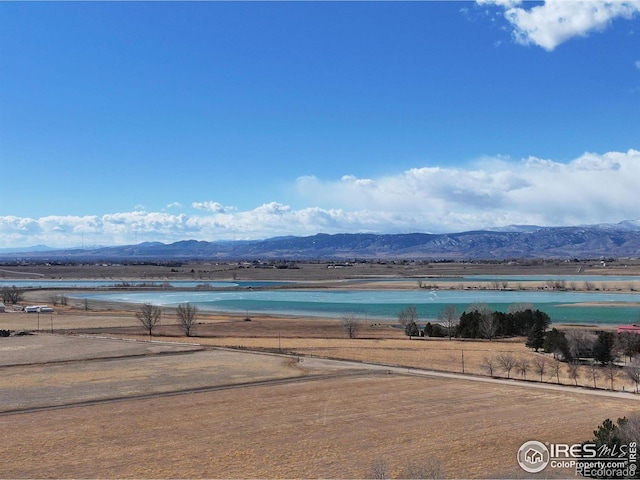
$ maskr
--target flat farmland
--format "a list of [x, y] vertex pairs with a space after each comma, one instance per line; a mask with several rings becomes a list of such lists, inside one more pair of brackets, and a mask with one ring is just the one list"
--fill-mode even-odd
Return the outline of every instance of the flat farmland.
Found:
[[495, 262], [411, 262], [399, 261], [356, 263], [344, 268], [329, 268], [326, 262], [295, 262], [295, 268], [254, 268], [239, 262], [222, 263], [214, 262], [201, 262], [185, 263], [180, 266], [145, 264], [118, 265], [114, 264], [39, 264], [12, 266], [5, 265], [0, 268], [0, 279], [20, 279], [39, 278], [45, 280], [69, 279], [126, 280], [164, 281], [183, 280], [211, 281], [222, 280], [311, 281], [328, 281], [358, 278], [411, 277], [431, 278], [442, 276], [481, 275], [573, 275], [579, 266], [584, 274], [640, 275], [640, 260], [626, 259], [606, 264], [606, 268], [598, 261], [565, 262], [551, 260], [547, 261]]
[[[154, 329], [154, 340], [167, 342], [260, 351], [289, 353], [295, 355], [323, 357], [385, 364], [458, 373], [462, 372], [475, 375], [488, 375], [482, 365], [485, 359], [496, 360], [499, 355], [509, 352], [516, 359], [527, 360], [529, 367], [524, 375], [514, 368], [510, 373], [510, 377], [556, 384], [558, 379], [551, 370], [552, 356], [533, 352], [525, 346], [525, 338], [517, 338], [494, 340], [456, 340], [406, 337], [401, 329], [393, 327], [391, 322], [374, 323], [364, 322], [356, 339], [346, 339], [340, 320], [298, 317], [284, 318], [261, 315], [252, 316], [250, 321], [244, 321], [243, 316], [200, 312], [194, 338], [186, 338], [179, 328], [174, 314], [166, 314], [161, 325]], [[48, 332], [50, 323], [54, 324], [54, 332], [130, 339], [149, 345], [148, 336], [135, 318], [136, 305], [128, 311], [118, 304], [116, 310], [104, 305], [102, 310], [83, 311], [72, 307], [59, 307], [53, 315], [41, 315], [41, 332]], [[561, 363], [559, 372], [559, 383], [566, 385], [576, 385], [586, 388], [594, 388], [593, 376], [587, 363], [579, 368], [577, 380], [570, 378], [567, 364]], [[0, 328], [37, 330], [35, 314], [11, 313], [0, 315]], [[631, 391], [635, 389], [633, 382], [620, 370], [613, 382], [614, 390]], [[595, 384], [598, 389], [612, 388], [602, 368], [598, 368]], [[547, 363], [542, 378], [534, 371], [534, 361], [545, 356]], [[495, 376], [505, 377], [506, 373], [496, 367]], [[61, 349], [73, 356], [74, 349]]]
[[308, 373], [299, 367], [295, 358], [249, 354], [235, 351], [205, 349], [190, 345], [174, 345], [158, 342], [138, 342], [119, 340], [45, 335], [26, 337], [9, 337], [0, 342], [0, 362], [1, 366], [0, 387], [1, 395], [0, 414], [90, 403], [235, 385], [247, 382], [272, 381], [295, 377]]
[[[366, 366], [292, 357], [185, 347], [153, 342], [154, 352], [143, 342], [120, 342], [100, 339], [65, 337], [66, 347], [87, 352], [83, 358], [65, 359], [56, 336], [38, 335], [27, 337], [43, 350], [59, 351], [64, 361], [49, 357], [42, 364], [3, 366], [2, 401], [5, 413], [0, 414], [0, 477], [9, 478], [360, 478], [369, 476], [374, 463], [386, 460], [391, 477], [403, 477], [408, 464], [438, 459], [447, 478], [525, 477], [514, 459], [523, 441], [577, 442], [590, 438], [592, 430], [606, 417], [615, 418], [638, 411], [640, 405], [635, 395], [599, 396], [567, 388], [558, 390], [468, 379], [410, 375], [395, 369], [371, 370]], [[21, 397], [31, 399], [31, 411], [17, 412], [11, 402]], [[567, 476], [568, 472], [544, 472], [544, 477]], [[101, 351], [99, 358], [92, 358], [90, 351]], [[142, 349], [133, 353], [131, 344]]]

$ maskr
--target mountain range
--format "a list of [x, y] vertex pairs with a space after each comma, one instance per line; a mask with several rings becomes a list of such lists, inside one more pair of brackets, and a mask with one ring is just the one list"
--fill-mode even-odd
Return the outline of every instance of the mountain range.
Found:
[[189, 240], [172, 243], [148, 242], [133, 245], [55, 250], [44, 247], [40, 249], [26, 248], [21, 251], [0, 252], [0, 260], [100, 261], [205, 260], [296, 260], [397, 259], [469, 260], [474, 259], [496, 260], [515, 258], [640, 258], [640, 219], [613, 224], [602, 224], [567, 227], [542, 227], [523, 225], [487, 230], [445, 234], [414, 233], [404, 234], [374, 234], [370, 233], [338, 234], [319, 234], [302, 237], [291, 236], [249, 241], [203, 241]]

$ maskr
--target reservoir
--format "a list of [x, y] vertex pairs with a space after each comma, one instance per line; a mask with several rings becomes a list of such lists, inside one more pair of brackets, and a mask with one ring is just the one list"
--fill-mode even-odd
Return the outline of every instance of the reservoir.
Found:
[[316, 290], [309, 289], [253, 290], [249, 288], [235, 291], [172, 291], [73, 293], [72, 297], [131, 303], [147, 303], [167, 307], [175, 307], [179, 304], [189, 302], [204, 311], [239, 313], [248, 315], [261, 314], [340, 318], [346, 314], [354, 314], [363, 319], [395, 320], [400, 311], [410, 305], [416, 305], [420, 322], [436, 320], [439, 311], [447, 304], [455, 304], [461, 313], [474, 303], [487, 303], [493, 310], [506, 311], [511, 304], [526, 303], [548, 314], [553, 323], [563, 323], [611, 325], [640, 322], [640, 293], [622, 293], [551, 291], [454, 290], [430, 290], [426, 289], [404, 290], [342, 290], [338, 289]]
[[[181, 303], [190, 302], [204, 311], [252, 315], [260, 314], [339, 318], [347, 314], [354, 314], [360, 318], [374, 320], [396, 320], [399, 312], [410, 305], [416, 305], [421, 323], [435, 320], [444, 305], [455, 304], [461, 314], [473, 303], [486, 303], [494, 310], [507, 311], [510, 305], [517, 303], [527, 303], [549, 315], [553, 323], [566, 323], [592, 325], [610, 325], [640, 323], [640, 292], [640, 276], [597, 276], [589, 275], [553, 276], [484, 276], [474, 275], [448, 278], [397, 278], [380, 280], [392, 285], [396, 280], [400, 282], [417, 281], [415, 289], [301, 289], [290, 288], [269, 290], [268, 287], [294, 286], [296, 282], [276, 281], [206, 281], [116, 280], [76, 280], [34, 279], [0, 280], [0, 287], [70, 289], [87, 289], [93, 292], [66, 292], [70, 297], [130, 303], [150, 303], [163, 307], [175, 307]], [[527, 282], [562, 281], [580, 286], [588, 282], [597, 288], [604, 282], [618, 281], [633, 289], [633, 292], [619, 293], [599, 291], [517, 290], [522, 286], [526, 288]], [[488, 282], [497, 281], [516, 290], [481, 290], [464, 287], [471, 282]], [[451, 289], [417, 288], [418, 280], [427, 286], [432, 281], [452, 283]], [[375, 279], [343, 281], [345, 286], [365, 282], [374, 283]], [[119, 291], [114, 291], [113, 287], [126, 287]]]

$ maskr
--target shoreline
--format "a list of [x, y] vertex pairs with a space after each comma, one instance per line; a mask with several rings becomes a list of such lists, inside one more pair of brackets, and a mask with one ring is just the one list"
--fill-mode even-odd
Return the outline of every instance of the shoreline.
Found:
[[[24, 282], [24, 275], [32, 275], [34, 282], [47, 282], [44, 288], [26, 288], [23, 304], [51, 304], [53, 295], [63, 294], [69, 297], [69, 307], [51, 306], [65, 314], [89, 314], [82, 299], [72, 298], [73, 293], [156, 292], [194, 292], [306, 290], [386, 291], [467, 292], [490, 293], [511, 292], [561, 292], [587, 294], [638, 294], [638, 302], [590, 301], [554, 305], [563, 308], [640, 308], [640, 264], [640, 260], [631, 266], [585, 267], [579, 274], [585, 280], [560, 282], [558, 276], [577, 276], [575, 266], [564, 263], [530, 266], [503, 264], [447, 263], [422, 265], [385, 263], [381, 264], [357, 264], [342, 268], [328, 268], [326, 264], [299, 264], [299, 268], [287, 269], [243, 268], [236, 264], [215, 264], [205, 263], [189, 264], [175, 269], [162, 266], [144, 265], [110, 266], [90, 265], [66, 266], [62, 265], [3, 268], [0, 275], [0, 281], [11, 282], [5, 276], [12, 273]], [[246, 317], [306, 322], [340, 321], [341, 314], [330, 315], [319, 313], [307, 314], [303, 312], [253, 312], [249, 308], [245, 311], [201, 310], [199, 314], [209, 317], [240, 319]], [[133, 317], [140, 303], [95, 299], [89, 299], [89, 309], [103, 315], [113, 314]], [[162, 284], [172, 282], [193, 282], [199, 285], [218, 282], [288, 282], [282, 285], [211, 287], [167, 287]], [[610, 329], [619, 324], [631, 324], [626, 319], [615, 323], [580, 323], [570, 320], [555, 321], [552, 326], [563, 326]], [[55, 281], [74, 282], [112, 282], [113, 287], [55, 287]], [[367, 323], [392, 324], [397, 323], [396, 317], [364, 315]], [[510, 280], [507, 276], [547, 276], [541, 280]], [[437, 322], [436, 314], [431, 313], [418, 321], [420, 325]], [[470, 280], [464, 276], [505, 276], [492, 280]], [[170, 317], [175, 313], [175, 307], [162, 307]], [[597, 276], [599, 281], [591, 282], [589, 276]], [[123, 286], [138, 283], [150, 286]], [[621, 280], [620, 276], [629, 276], [630, 280]], [[610, 281], [601, 277], [612, 277]]]
[[[74, 299], [68, 306], [54, 306], [54, 312], [40, 314], [44, 322], [51, 314], [55, 318], [66, 317], [79, 318], [86, 317], [106, 320], [112, 317], [119, 323], [126, 318], [128, 325], [138, 325], [135, 315], [141, 304], [133, 302], [93, 299], [89, 300], [88, 309], [84, 307], [78, 299]], [[320, 324], [340, 325], [342, 316], [316, 315], [300, 313], [260, 312], [247, 312], [200, 309], [198, 315], [207, 323], [258, 321], [279, 323], [284, 322], [289, 324], [299, 322], [309, 326]], [[551, 327], [558, 328], [581, 328], [589, 330], [615, 330], [618, 325], [629, 325], [634, 322], [598, 323], [583, 323], [572, 321], [551, 322]], [[369, 317], [361, 318], [362, 323], [369, 326], [392, 327], [398, 323], [397, 318], [375, 317]], [[51, 293], [56, 291], [47, 290], [29, 291], [28, 299], [34, 304], [47, 303]], [[36, 314], [7, 310], [5, 314], [0, 314], [0, 325], [7, 324], [3, 320], [11, 316], [20, 319], [30, 318], [35, 320]], [[590, 307], [613, 307], [627, 306], [640, 309], [640, 303], [628, 304], [615, 304], [594, 302], [585, 306]], [[176, 314], [176, 306], [166, 307], [162, 306], [163, 314], [173, 320]], [[417, 322], [420, 327], [428, 323], [441, 323], [434, 317], [420, 317]], [[108, 320], [103, 327], [110, 328]], [[17, 325], [21, 323], [19, 319]]]

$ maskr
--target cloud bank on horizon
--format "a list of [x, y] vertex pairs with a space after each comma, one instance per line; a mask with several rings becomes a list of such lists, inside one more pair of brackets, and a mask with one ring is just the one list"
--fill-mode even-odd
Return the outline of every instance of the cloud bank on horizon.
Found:
[[632, 149], [626, 152], [587, 153], [568, 163], [532, 157], [514, 162], [507, 158], [484, 158], [469, 168], [420, 167], [378, 178], [357, 178], [348, 174], [337, 180], [324, 180], [311, 176], [299, 177], [291, 187], [299, 197], [315, 206], [298, 209], [274, 201], [244, 212], [211, 200], [195, 201], [191, 206], [194, 213], [170, 213], [169, 210], [184, 209], [182, 205], [171, 204], [162, 212], [137, 211], [91, 216], [51, 216], [34, 219], [9, 216], [0, 217], [0, 243], [8, 245], [46, 244], [50, 246], [127, 244], [148, 241], [172, 242], [184, 239], [212, 240], [255, 239], [286, 235], [311, 235], [316, 233], [371, 232], [397, 233], [418, 232], [447, 233], [520, 224], [552, 226], [604, 223], [638, 218], [637, 203], [637, 180], [640, 176], [640, 151]]

